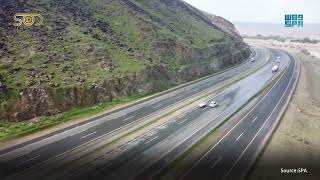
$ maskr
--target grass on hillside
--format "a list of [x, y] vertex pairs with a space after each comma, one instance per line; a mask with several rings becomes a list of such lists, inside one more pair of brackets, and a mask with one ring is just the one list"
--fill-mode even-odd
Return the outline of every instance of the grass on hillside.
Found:
[[84, 118], [88, 118], [89, 117], [108, 110], [116, 106], [120, 105], [140, 99], [146, 96], [130, 96], [132, 97], [127, 97], [115, 99], [111, 102], [106, 103], [102, 103], [98, 105], [90, 107], [80, 108], [82, 107], [76, 107], [72, 109], [56, 115], [47, 117], [43, 117], [36, 121], [28, 121], [11, 123], [7, 122], [0, 122], [0, 141], [8, 140], [14, 138], [30, 134], [37, 131], [59, 124], [72, 120]]
[[159, 2], [155, 0], [143, 1], [135, 0], [136, 4], [140, 5], [145, 10], [149, 13], [163, 20], [172, 28], [175, 30], [172, 32], [167, 29], [165, 29], [170, 35], [172, 37], [176, 36], [180, 42], [184, 42], [196, 48], [203, 48], [211, 46], [213, 44], [218, 43], [226, 39], [223, 33], [213, 28], [204, 22], [201, 21], [190, 15], [183, 10], [179, 8], [169, 6]]

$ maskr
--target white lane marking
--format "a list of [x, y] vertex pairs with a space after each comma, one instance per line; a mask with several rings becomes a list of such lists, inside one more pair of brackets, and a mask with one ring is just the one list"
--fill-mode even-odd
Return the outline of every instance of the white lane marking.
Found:
[[[65, 152], [54, 156], [45, 161], [46, 162], [55, 158], [61, 156], [78, 148], [81, 146], [85, 145], [94, 141], [100, 138], [104, 137], [113, 133], [119, 130], [129, 126], [136, 122], [147, 117], [149, 117], [159, 112], [160, 111], [158, 111], [150, 114], [145, 117], [135, 120], [137, 121], [132, 122], [129, 123], [122, 127], [120, 127], [109, 132], [89, 141], [84, 144], [79, 145], [74, 147], [73, 148], [66, 151]], [[25, 155], [35, 150], [35, 149], [28, 151], [22, 149], [35, 144], [36, 144], [40, 142], [45, 142], [62, 134], [65, 133], [73, 131], [76, 128], [80, 128], [86, 126], [90, 124], [93, 124], [97, 122], [97, 120], [93, 120], [95, 121], [92, 121], [76, 127], [72, 129], [62, 132], [64, 133], [57, 134], [41, 140], [32, 144], [27, 145], [17, 149], [18, 150], [14, 150], [14, 153], [20, 150], [24, 151], [21, 153], [17, 156], [13, 158], [17, 158]], [[220, 72], [220, 73], [207, 79], [204, 79], [198, 82], [203, 82], [207, 81], [211, 78], [213, 77], [216, 78], [221, 76], [226, 72], [231, 72], [236, 70], [236, 68], [240, 67], [240, 65], [244, 64], [245, 66], [245, 63], [241, 63], [238, 67], [231, 68]], [[9, 156], [8, 154], [13, 153], [13, 151], [10, 151], [10, 152], [3, 154], [0, 155], [0, 158], [8, 155]], [[111, 116], [114, 114], [118, 113], [120, 112], [115, 112], [105, 117]], [[9, 157], [8, 160], [14, 159]], [[88, 129], [81, 131], [83, 132], [89, 129], [87, 128]], [[178, 102], [174, 104], [172, 105], [178, 104]], [[114, 119], [112, 119], [107, 120], [110, 121]], [[192, 85], [191, 83], [187, 85]], [[39, 146], [42, 147], [44, 146]]]
[[34, 157], [26, 160], [16, 165], [16, 167], [20, 166], [26, 163], [27, 162], [28, 162], [37, 158], [41, 156], [39, 155], [38, 155]]
[[79, 139], [83, 139], [92, 135], [98, 132], [95, 132], [97, 131], [93, 132], [84, 136], [83, 136]]
[[153, 107], [153, 108], [157, 108], [161, 106], [163, 104], [159, 104], [159, 105]]
[[244, 154], [245, 152], [252, 143], [256, 137], [263, 128], [270, 118], [274, 112], [275, 111], [282, 100], [288, 89], [290, 85], [293, 78], [296, 67], [296, 63], [295, 61], [295, 66], [291, 77], [289, 82], [283, 94], [278, 102], [268, 117], [258, 131], [246, 147], [242, 152], [236, 161], [231, 168], [224, 177], [224, 178], [228, 176], [238, 162]]
[[243, 134], [243, 132], [237, 137], [236, 141], [238, 141]]
[[130, 119], [135, 117], [136, 116], [131, 116], [129, 117], [124, 119], [121, 121], [126, 121]]
[[252, 122], [254, 123], [257, 119], [259, 117], [255, 117]]
[[[191, 137], [195, 134], [200, 130], [202, 129], [200, 129], [196, 131], [192, 133], [192, 134], [181, 141], [178, 144], [167, 151], [168, 152], [172, 151], [174, 149], [184, 142], [186, 142], [184, 141]], [[241, 100], [246, 98], [247, 97], [243, 98], [242, 98], [236, 102], [232, 105], [229, 107], [231, 107], [239, 103]], [[186, 175], [187, 175], [189, 171], [180, 178], [178, 179], [180, 180], [184, 178], [185, 176]], [[222, 112], [214, 119], [216, 119], [221, 116], [224, 112]], [[199, 108], [195, 108], [193, 109], [197, 109]], [[216, 97], [219, 95], [214, 96]], [[207, 125], [210, 123], [205, 124]]]
[[[122, 128], [118, 128], [118, 129], [116, 129], [108, 133], [98, 137], [86, 143], [87, 144], [99, 138], [110, 134], [114, 132], [119, 129], [121, 129]], [[77, 146], [61, 154], [57, 155], [52, 158], [51, 157], [48, 161], [51, 159], [55, 158], [56, 157], [62, 156], [62, 155], [67, 153], [79, 147], [80, 146]], [[91, 122], [87, 124], [93, 123], [95, 122]]]
[[222, 159], [222, 157], [220, 156], [211, 167], [213, 169]]
[[[81, 145], [79, 145], [73, 148], [68, 150], [63, 153], [53, 156], [55, 157], [50, 158], [44, 162], [49, 162], [49, 160], [51, 160], [55, 158], [63, 156], [63, 155], [76, 149], [79, 147], [85, 145], [83, 144]], [[89, 141], [84, 144], [86, 144], [90, 143], [100, 138], [110, 134], [117, 131], [118, 130], [123, 128], [120, 128], [122, 127], [118, 128], [108, 133], [104, 134]], [[90, 122], [80, 126], [77, 126], [77, 128], [80, 127], [90, 124], [92, 124], [96, 122], [97, 121], [94, 121]], [[126, 125], [125, 126], [125, 127], [132, 124], [133, 123], [135, 122], [132, 122]], [[24, 155], [29, 153], [32, 151], [25, 151], [25, 154]], [[44, 141], [48, 139], [53, 137], [48, 137], [48, 138], [41, 140]], [[152, 116], [150, 115], [154, 114], [158, 112], [155, 112], [149, 115], [147, 116]], [[72, 131], [74, 129], [69, 130], [65, 131], [66, 132]], [[0, 157], [5, 155], [7, 154], [2, 154], [4, 155], [0, 155]], [[87, 130], [88, 130], [88, 128], [85, 130], [81, 132], [83, 132]], [[32, 169], [30, 168], [32, 167], [28, 168], [26, 169]], [[24, 148], [23, 146], [21, 149]], [[112, 120], [114, 119], [109, 119]], [[111, 115], [113, 115], [112, 113]], [[143, 119], [142, 117], [141, 119]], [[140, 120], [139, 118], [138, 120]], [[19, 155], [18, 157], [20, 157]]]
[[184, 119], [184, 120], [178, 123], [179, 124], [181, 124], [187, 121], [189, 119]]
[[157, 136], [153, 138], [146, 142], [145, 144], [147, 144], [158, 138], [160, 136]]
[[252, 108], [251, 109], [235, 126], [231, 129], [211, 148], [192, 166], [184, 175], [179, 178], [179, 180], [181, 180], [190, 173], [192, 169], [193, 169], [208, 155], [221, 141], [225, 139], [226, 136], [228, 136], [228, 134], [242, 122], [255, 108], [256, 107], [261, 103], [278, 83], [281, 80], [285, 73], [284, 72], [281, 76], [272, 87], [269, 92], [264, 95], [262, 99]]
[[[155, 114], [159, 112], [160, 111], [156, 111], [146, 116], [136, 120], [136, 121], [131, 122], [123, 126], [113, 130], [107, 133], [97, 137], [83, 144], [81, 144], [70, 149], [60, 154], [54, 156], [45, 161], [44, 163], [46, 163], [55, 158], [60, 157], [70, 152], [71, 152], [80, 147], [88, 144], [93, 142], [94, 141], [98, 139], [109, 135], [120, 130], [130, 126], [131, 125], [138, 121], [140, 121], [148, 117], [150, 117]], [[181, 101], [178, 101], [171, 106], [173, 106], [179, 103]], [[26, 171], [32, 168], [33, 167], [30, 167], [25, 170]], [[49, 137], [45, 139], [43, 140], [46, 140], [53, 137]], [[7, 154], [2, 154], [4, 155], [0, 155], [0, 157], [1, 157]], [[86, 125], [90, 123], [87, 123], [83, 125]], [[89, 122], [91, 123], [95, 122], [94, 120], [93, 122]], [[72, 130], [67, 130], [69, 131], [73, 130], [71, 129]], [[22, 155], [18, 156], [21, 157]], [[21, 149], [25, 147], [20, 148]], [[216, 96], [218, 96], [217, 94]], [[42, 139], [41, 141], [43, 141]], [[31, 152], [30, 150], [29, 152]]]

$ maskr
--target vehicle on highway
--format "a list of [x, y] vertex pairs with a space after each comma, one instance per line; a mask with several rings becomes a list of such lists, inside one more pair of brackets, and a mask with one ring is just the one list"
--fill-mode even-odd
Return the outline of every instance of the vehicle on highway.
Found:
[[200, 108], [204, 108], [208, 105], [204, 102], [201, 103], [197, 106]]
[[276, 63], [280, 63], [280, 57], [278, 56], [276, 60]]
[[211, 103], [210, 101], [209, 107], [214, 108], [218, 106], [218, 103], [214, 101], [212, 101]]
[[272, 72], [274, 72], [278, 71], [279, 67], [280, 66], [276, 65], [272, 67]]
[[250, 58], [252, 59], [249, 61], [254, 62], [254, 58]]

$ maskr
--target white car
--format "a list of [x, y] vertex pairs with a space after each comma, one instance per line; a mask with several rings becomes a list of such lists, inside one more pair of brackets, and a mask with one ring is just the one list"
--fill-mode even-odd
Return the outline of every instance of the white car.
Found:
[[272, 67], [272, 72], [274, 72], [278, 71], [279, 67], [280, 66], [276, 65]]
[[210, 101], [209, 107], [214, 108], [218, 106], [218, 103], [213, 101], [211, 103]]
[[250, 58], [252, 59], [249, 61], [254, 62], [254, 58]]
[[280, 59], [280, 56], [278, 56], [277, 59]]
[[203, 102], [204, 103], [201, 103], [197, 106], [200, 108], [204, 108], [208, 105], [207, 104]]

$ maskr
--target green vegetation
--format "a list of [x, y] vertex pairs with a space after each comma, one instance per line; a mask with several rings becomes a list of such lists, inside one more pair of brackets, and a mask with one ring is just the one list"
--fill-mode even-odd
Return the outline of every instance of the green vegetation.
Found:
[[[279, 75], [270, 82], [255, 94], [251, 97], [234, 112], [222, 121], [214, 128], [208, 133], [205, 135], [180, 156], [176, 159], [173, 161], [154, 178], [157, 179], [161, 179], [162, 176], [170, 171], [174, 170], [175, 168], [179, 168], [184, 162], [188, 160], [186, 159], [193, 156], [191, 156], [194, 152], [196, 155], [200, 155], [198, 150], [203, 146], [208, 148], [210, 148], [205, 145], [215, 143], [217, 142], [212, 142], [213, 139], [217, 139], [218, 134], [217, 130], [221, 127], [227, 122], [235, 115], [239, 112], [246, 106], [255, 99], [259, 98], [259, 96], [264, 95], [267, 91], [271, 89], [278, 79], [281, 78], [285, 71], [282, 71], [280, 75]], [[206, 151], [206, 149], [202, 150], [202, 148], [200, 153], [206, 153], [201, 151]]]
[[109, 103], [102, 103], [98, 105], [90, 107], [86, 107], [82, 108], [80, 107], [76, 107], [72, 109], [56, 115], [47, 117], [40, 117], [37, 120], [20, 122], [10, 123], [0, 122], [0, 141], [6, 140], [17, 137], [29, 134], [59, 124], [63, 123], [67, 121], [72, 120], [84, 118], [88, 118], [89, 117], [108, 110], [116, 106], [135, 101], [142, 98], [144, 96], [133, 96], [129, 97], [115, 99]]
[[[131, 1], [134, 5], [144, 10], [136, 15], [131, 14], [136, 8], [129, 4], [125, 6], [118, 0], [105, 1], [97, 0], [92, 1], [82, 0], [76, 2], [68, 0], [56, 2], [43, 0], [38, 2], [30, 1], [23, 2], [6, 2], [6, 5], [24, 7], [35, 6], [37, 11], [45, 18], [44, 25], [39, 27], [18, 27], [5, 28], [5, 24], [1, 24], [0, 29], [5, 36], [3, 46], [0, 50], [0, 72], [2, 80], [9, 90], [18, 92], [7, 94], [6, 99], [16, 96], [26, 88], [37, 87], [70, 87], [83, 85], [88, 86], [93, 83], [99, 83], [114, 75], [126, 73], [132, 74], [141, 71], [145, 65], [159, 64], [158, 59], [170, 59], [175, 62], [184, 58], [172, 49], [168, 52], [159, 54], [156, 46], [169, 46], [201, 48], [208, 47], [215, 43], [221, 43], [224, 39], [224, 34], [188, 13], [184, 9], [166, 4], [157, 0], [147, 1]], [[5, 18], [12, 22], [11, 14], [4, 14]], [[162, 60], [161, 63], [171, 63]], [[158, 57], [167, 55], [169, 57]]]
[[[234, 28], [227, 23], [216, 27], [207, 15], [182, 1], [138, 0], [81, 0], [77, 1], [67, 0], [28, 0], [24, 1], [4, 1], [0, 7], [0, 70], [0, 121], [26, 120], [36, 116], [67, 110], [75, 106], [85, 106], [93, 103], [110, 101], [120, 97], [161, 91], [185, 81], [192, 80], [217, 71], [232, 62], [232, 58], [239, 60], [249, 54], [247, 46], [238, 42], [242, 40], [240, 36], [233, 36], [222, 30]], [[40, 13], [44, 17], [43, 25], [27, 27], [23, 25], [19, 27], [12, 26], [13, 14], [22, 11]], [[202, 68], [221, 60], [222, 57], [229, 60], [223, 60], [224, 64], [218, 63], [220, 67]], [[235, 58], [230, 56], [237, 51], [245, 52]], [[189, 75], [196, 70], [196, 75]], [[181, 72], [182, 76], [177, 74]]]
[[222, 41], [224, 37], [223, 33], [211, 27], [203, 21], [200, 21], [193, 16], [190, 16], [190, 14], [186, 13], [185, 9], [178, 7], [165, 5], [157, 0], [147, 0], [149, 1], [141, 0], [136, 0], [137, 4], [149, 13], [160, 19], [164, 22], [167, 22], [167, 28], [172, 29], [171, 31], [166, 30], [166, 31], [163, 35], [168, 37], [172, 36], [178, 38], [185, 43], [187, 43], [194, 47], [201, 48], [207, 47], [214, 43]]

